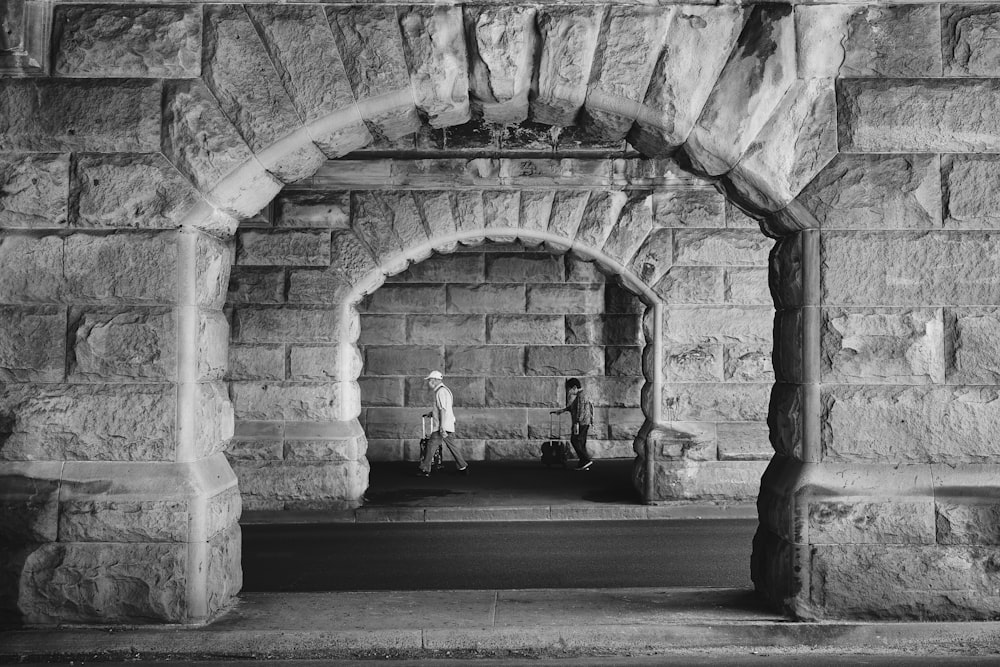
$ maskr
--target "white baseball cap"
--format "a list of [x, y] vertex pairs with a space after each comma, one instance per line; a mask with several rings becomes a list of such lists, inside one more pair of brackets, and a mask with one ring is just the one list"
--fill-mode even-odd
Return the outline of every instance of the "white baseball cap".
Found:
[[430, 372], [429, 375], [424, 378], [426, 380], [432, 379], [443, 380], [443, 376], [441, 372], [436, 370]]

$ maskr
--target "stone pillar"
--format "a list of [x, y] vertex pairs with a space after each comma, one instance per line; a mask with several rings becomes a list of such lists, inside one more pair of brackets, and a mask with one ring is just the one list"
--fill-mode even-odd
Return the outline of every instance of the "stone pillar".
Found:
[[194, 231], [147, 231], [61, 235], [7, 229], [0, 240], [5, 270], [0, 288], [3, 324], [0, 328], [0, 452], [3, 614], [11, 620], [42, 624], [64, 622], [193, 622], [207, 619], [224, 607], [240, 587], [239, 495], [235, 478], [220, 450], [231, 434], [232, 418], [225, 389], [216, 381], [224, 370], [227, 329], [221, 308], [229, 257], [221, 243]]

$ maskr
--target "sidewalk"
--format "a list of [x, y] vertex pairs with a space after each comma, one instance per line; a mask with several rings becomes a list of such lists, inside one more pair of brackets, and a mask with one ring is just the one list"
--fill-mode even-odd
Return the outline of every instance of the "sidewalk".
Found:
[[1000, 623], [916, 623], [860, 622], [794, 623], [761, 608], [751, 591], [723, 589], [641, 589], [580, 589], [322, 593], [242, 595], [236, 607], [211, 625], [191, 628], [162, 627], [74, 628], [0, 632], [0, 662], [56, 657], [62, 660], [161, 659], [203, 660], [224, 657], [228, 659], [403, 658], [451, 657], [464, 665], [475, 658], [511, 655], [546, 657], [604, 655], [690, 654], [695, 655], [746, 655], [764, 650], [771, 654], [845, 655], [994, 655], [1000, 640]]
[[450, 461], [444, 471], [435, 471], [430, 478], [416, 477], [413, 462], [371, 463], [370, 485], [364, 506], [355, 510], [335, 511], [244, 511], [241, 524], [273, 523], [353, 522], [605, 520], [741, 518], [756, 519], [755, 502], [675, 502], [645, 506], [631, 484], [633, 459], [598, 460], [587, 472], [559, 467], [548, 468], [536, 461], [472, 462], [467, 476], [457, 475]]

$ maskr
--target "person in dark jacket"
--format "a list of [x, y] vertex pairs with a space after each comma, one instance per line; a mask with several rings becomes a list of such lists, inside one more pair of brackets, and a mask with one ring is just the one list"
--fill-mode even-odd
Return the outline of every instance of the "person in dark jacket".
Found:
[[593, 462], [587, 451], [587, 440], [589, 429], [593, 421], [593, 406], [586, 394], [579, 379], [571, 378], [566, 381], [567, 403], [565, 408], [551, 411], [552, 414], [558, 414], [569, 411], [572, 423], [572, 433], [570, 441], [577, 455], [579, 462], [576, 470], [587, 470], [592, 466]]

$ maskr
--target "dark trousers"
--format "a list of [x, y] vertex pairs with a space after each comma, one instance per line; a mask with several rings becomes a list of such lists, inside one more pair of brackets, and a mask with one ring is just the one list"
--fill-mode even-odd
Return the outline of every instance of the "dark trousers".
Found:
[[587, 438], [590, 425], [581, 425], [578, 426], [578, 433], [571, 435], [570, 442], [574, 449], [581, 465], [586, 463], [591, 460], [587, 452]]

